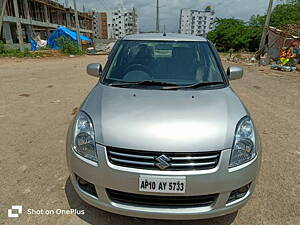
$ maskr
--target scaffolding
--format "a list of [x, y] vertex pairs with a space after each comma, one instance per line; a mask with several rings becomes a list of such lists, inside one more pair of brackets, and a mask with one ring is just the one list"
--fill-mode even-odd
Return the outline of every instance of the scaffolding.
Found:
[[[66, 8], [60, 3], [50, 0], [0, 0], [0, 39], [4, 40], [6, 44], [19, 43], [21, 51], [23, 47], [23, 41], [28, 43], [32, 39], [33, 35], [38, 35], [43, 39], [47, 39], [51, 32], [59, 26], [64, 26], [76, 32], [76, 23], [75, 10], [71, 8]], [[83, 12], [78, 12], [78, 19], [80, 32], [92, 38], [93, 31], [92, 28], [92, 16]], [[1, 15], [2, 11], [3, 15]]]

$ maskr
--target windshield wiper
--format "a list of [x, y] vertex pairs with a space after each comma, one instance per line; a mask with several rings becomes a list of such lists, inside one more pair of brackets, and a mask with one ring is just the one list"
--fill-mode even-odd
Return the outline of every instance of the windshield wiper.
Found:
[[153, 86], [170, 86], [174, 87], [178, 85], [174, 83], [164, 82], [149, 80], [144, 80], [146, 81], [132, 82], [126, 82], [121, 81], [117, 83], [113, 83], [109, 85], [115, 87], [121, 87], [134, 85], [138, 85]]
[[182, 89], [194, 88], [205, 87], [211, 86], [224, 84], [224, 82], [200, 82], [195, 84], [183, 86], [177, 86], [163, 87], [164, 90]]

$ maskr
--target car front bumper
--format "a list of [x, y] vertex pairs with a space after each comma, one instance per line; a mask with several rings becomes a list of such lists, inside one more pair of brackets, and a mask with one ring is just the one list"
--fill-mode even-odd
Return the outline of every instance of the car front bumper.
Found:
[[[145, 218], [182, 220], [201, 219], [222, 216], [236, 211], [245, 205], [255, 188], [255, 181], [259, 170], [261, 157], [259, 151], [257, 157], [250, 162], [238, 167], [230, 169], [228, 167], [231, 151], [230, 149], [223, 150], [217, 167], [211, 170], [197, 171], [156, 171], [121, 167], [111, 164], [108, 159], [105, 147], [97, 144], [97, 152], [99, 160], [98, 164], [92, 162], [83, 158], [75, 153], [70, 146], [67, 146], [67, 160], [73, 186], [80, 197], [89, 204], [101, 209], [114, 213], [129, 216]], [[110, 199], [107, 193], [108, 189], [134, 194], [160, 195], [167, 196], [197, 196], [202, 195], [219, 194], [214, 204], [203, 207], [186, 207], [169, 208], [150, 206], [142, 206], [131, 204], [116, 202]], [[186, 194], [163, 194], [143, 193], [139, 192], [139, 175], [164, 176], [186, 176]], [[244, 186], [251, 183], [250, 187], [246, 195], [239, 199], [229, 203], [227, 202], [231, 192]], [[97, 197], [92, 195], [80, 188], [76, 176], [77, 176], [94, 185], [97, 193]]]

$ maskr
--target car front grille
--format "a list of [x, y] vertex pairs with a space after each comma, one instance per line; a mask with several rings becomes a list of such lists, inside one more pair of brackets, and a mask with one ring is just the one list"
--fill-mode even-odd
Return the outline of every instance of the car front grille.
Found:
[[112, 164], [124, 167], [154, 170], [181, 171], [179, 170], [206, 170], [215, 168], [218, 164], [220, 156], [220, 152], [188, 153], [178, 153], [142, 151], [124, 149], [112, 147], [106, 147], [107, 151], [108, 159]]
[[134, 205], [143, 207], [156, 207], [179, 208], [184, 208], [201, 207], [205, 207], [210, 206], [214, 204], [218, 196], [218, 194], [205, 195], [201, 196], [164, 196], [146, 195], [127, 193], [109, 189], [106, 189], [107, 194], [111, 201], [118, 203], [129, 205]]

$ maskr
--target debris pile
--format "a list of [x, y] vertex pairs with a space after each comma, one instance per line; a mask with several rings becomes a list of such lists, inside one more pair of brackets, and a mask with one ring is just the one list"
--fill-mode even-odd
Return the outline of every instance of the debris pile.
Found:
[[256, 63], [257, 61], [255, 57], [254, 57], [252, 53], [244, 52], [240, 53], [231, 53], [227, 56], [226, 60], [229, 62], [240, 63], [242, 62], [247, 63]]
[[[278, 29], [274, 27], [269, 27], [268, 34], [267, 43], [264, 49], [259, 51], [258, 53], [260, 57], [260, 65], [267, 65], [271, 63], [271, 68], [273, 69], [285, 71], [295, 71], [298, 66], [300, 62], [300, 26], [291, 24], [286, 26], [282, 29]], [[264, 55], [260, 55], [264, 52]]]
[[296, 71], [297, 67], [297, 66], [300, 62], [300, 41], [295, 41], [291, 43], [291, 46], [287, 47], [283, 47], [281, 48], [279, 57], [276, 64], [272, 64], [271, 67], [273, 69], [281, 70], [286, 71]]
[[[65, 37], [69, 39], [75, 44], [77, 44], [77, 33], [63, 26], [58, 26], [58, 28], [54, 31], [51, 34], [48, 38], [48, 40], [42, 40], [40, 36], [41, 35], [38, 35], [34, 37], [30, 40], [31, 50], [32, 51], [40, 50], [41, 49], [45, 50], [46, 49], [51, 49], [56, 50], [60, 49], [60, 47], [58, 43], [58, 39], [61, 37]], [[89, 48], [93, 43], [92, 39], [83, 35], [80, 35], [80, 37], [81, 43], [83, 48]]]
[[115, 44], [115, 42], [111, 42], [107, 44], [100, 43], [96, 44], [96, 45], [95, 49], [94, 47], [89, 49], [86, 50], [88, 50], [87, 53], [89, 55], [108, 55], [112, 50]]

